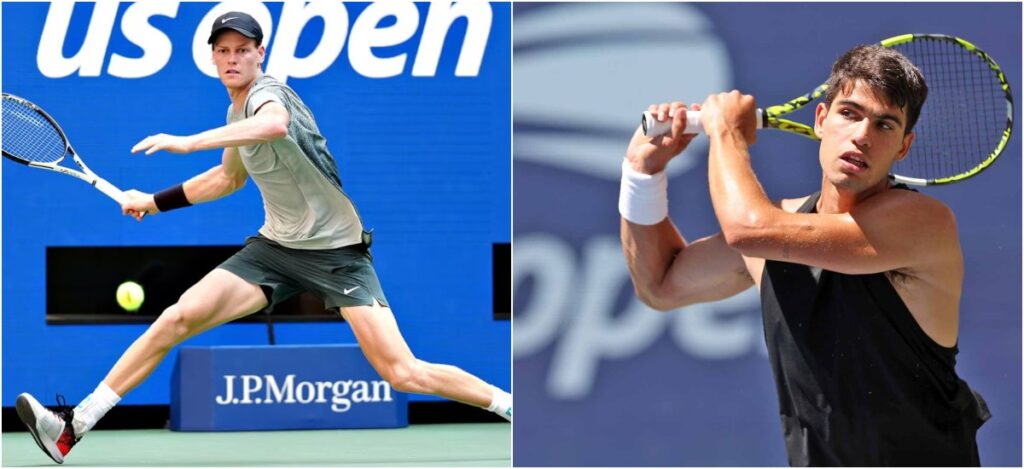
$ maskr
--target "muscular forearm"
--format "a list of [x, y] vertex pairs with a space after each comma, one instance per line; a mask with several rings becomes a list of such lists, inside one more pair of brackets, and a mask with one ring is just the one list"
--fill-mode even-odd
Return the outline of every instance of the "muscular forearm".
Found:
[[222, 165], [219, 165], [190, 179], [183, 185], [186, 197], [190, 203], [195, 204], [215, 200], [230, 194], [241, 188], [244, 184], [244, 179], [240, 182], [238, 178], [235, 178], [227, 174]]
[[767, 196], [758, 181], [751, 166], [747, 143], [739, 131], [730, 129], [710, 135], [711, 141], [709, 159], [709, 186], [714, 210], [727, 240], [742, 235], [749, 230], [770, 222], [770, 218], [776, 209]]
[[663, 172], [665, 162], [650, 164], [651, 158], [630, 158], [628, 154], [622, 165], [623, 174], [620, 189], [619, 209], [621, 216], [621, 240], [628, 267], [638, 296], [643, 302], [657, 308], [661, 305], [664, 280], [674, 258], [685, 245], [685, 241], [668, 218], [667, 177]]
[[657, 309], [666, 309], [670, 307], [662, 300], [666, 295], [663, 287], [666, 276], [676, 258], [685, 248], [686, 242], [670, 220], [666, 219], [655, 225], [640, 225], [621, 219], [621, 239], [626, 261], [637, 295], [644, 303]]

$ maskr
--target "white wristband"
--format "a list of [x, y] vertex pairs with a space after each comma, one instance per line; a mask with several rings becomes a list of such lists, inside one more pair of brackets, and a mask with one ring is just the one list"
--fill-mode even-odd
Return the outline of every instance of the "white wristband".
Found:
[[634, 170], [625, 158], [622, 164], [622, 173], [619, 202], [619, 211], [623, 218], [633, 223], [643, 225], [656, 225], [668, 217], [667, 177], [664, 171], [651, 175], [641, 173]]

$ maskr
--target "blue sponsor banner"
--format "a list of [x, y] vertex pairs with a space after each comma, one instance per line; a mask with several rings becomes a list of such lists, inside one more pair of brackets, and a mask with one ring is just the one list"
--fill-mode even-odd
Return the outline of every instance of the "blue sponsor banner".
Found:
[[356, 344], [346, 345], [181, 347], [172, 378], [171, 403], [171, 429], [183, 431], [212, 431], [368, 428], [390, 428], [407, 426], [407, 395], [395, 390], [375, 372]]
[[[590, 3], [516, 4], [514, 8], [514, 303], [514, 367], [518, 417], [514, 430], [516, 464], [526, 466], [779, 466], [787, 464], [775, 388], [765, 350], [758, 295], [752, 288], [730, 299], [660, 314], [637, 301], [620, 247], [617, 205], [621, 160], [646, 106], [669, 101], [702, 102], [708, 94], [737, 89], [754, 96], [760, 106], [782, 103], [807, 92], [824, 81], [834, 60], [849, 48], [905, 33], [942, 33], [966, 38], [992, 55], [1005, 72], [1018, 102], [1021, 95], [1021, 4], [1012, 3]], [[976, 178], [946, 187], [926, 188], [923, 192], [944, 202], [956, 213], [966, 269], [961, 305], [957, 373], [987, 399], [994, 416], [977, 434], [981, 459], [984, 465], [1017, 466], [1021, 464], [1021, 135], [1019, 123], [1002, 157]], [[815, 142], [783, 133], [764, 131], [751, 151], [754, 171], [772, 199], [803, 197], [820, 189], [821, 171]], [[685, 238], [693, 240], [719, 232], [707, 185], [707, 139], [699, 136], [685, 153], [668, 166], [670, 216]], [[793, 114], [796, 121], [809, 122], [810, 110]], [[1020, 123], [1020, 105], [1013, 116]]]
[[[510, 387], [511, 324], [493, 319], [492, 250], [495, 243], [510, 243], [511, 8], [508, 3], [464, 2], [409, 3], [271, 2], [236, 1], [207, 3], [162, 1], [142, 2], [72, 2], [2, 3], [2, 90], [32, 100], [54, 117], [89, 167], [120, 188], [154, 192], [182, 182], [221, 163], [221, 151], [176, 155], [161, 152], [151, 156], [131, 155], [130, 148], [152, 133], [191, 134], [224, 125], [229, 96], [213, 71], [208, 36], [212, 20], [227, 10], [247, 10], [263, 25], [267, 50], [264, 71], [293, 87], [313, 113], [337, 162], [344, 187], [356, 204], [367, 227], [374, 229], [374, 265], [406, 341], [419, 359], [458, 366], [505, 390]], [[72, 178], [3, 161], [2, 167], [2, 212], [3, 406], [12, 406], [18, 392], [32, 392], [48, 405], [57, 391], [74, 403], [92, 390], [124, 351], [145, 329], [145, 325], [46, 325], [46, 247], [133, 246], [239, 246], [263, 224], [264, 212], [258, 188], [252, 183], [230, 197], [134, 222], [103, 194]], [[340, 322], [276, 324], [277, 344], [355, 343], [350, 327]], [[186, 345], [266, 345], [265, 327], [255, 324], [227, 324], [191, 338]], [[128, 405], [168, 404], [172, 365], [168, 360], [121, 402]], [[416, 395], [410, 400], [434, 400], [438, 398]]]

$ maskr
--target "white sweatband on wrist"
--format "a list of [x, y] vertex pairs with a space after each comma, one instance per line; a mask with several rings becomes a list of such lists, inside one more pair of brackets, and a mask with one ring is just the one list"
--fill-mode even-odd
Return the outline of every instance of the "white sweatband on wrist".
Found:
[[622, 164], [622, 173], [619, 202], [619, 211], [622, 217], [633, 223], [643, 225], [656, 225], [668, 217], [667, 176], [664, 171], [651, 175], [641, 173], [634, 170], [625, 158]]

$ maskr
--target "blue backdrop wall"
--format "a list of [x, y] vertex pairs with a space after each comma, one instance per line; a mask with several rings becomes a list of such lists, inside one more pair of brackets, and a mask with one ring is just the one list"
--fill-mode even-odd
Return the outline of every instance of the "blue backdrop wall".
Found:
[[[651, 103], [673, 101], [700, 102], [710, 93], [736, 88], [753, 95], [761, 105], [780, 103], [811, 90], [825, 79], [833, 61], [848, 48], [904, 33], [943, 33], [965, 37], [993, 55], [1004, 70], [1019, 101], [1021, 89], [1021, 4], [969, 3], [872, 3], [516, 4], [514, 8], [514, 370], [518, 410], [514, 454], [516, 465], [616, 465], [733, 466], [786, 464], [776, 396], [763, 343], [759, 301], [753, 289], [727, 301], [693, 306], [665, 314], [653, 312], [635, 300], [619, 243], [617, 203], [621, 159], [641, 113]], [[957, 372], [987, 399], [994, 416], [979, 432], [981, 459], [985, 465], [1021, 465], [1021, 131], [1018, 123], [1011, 143], [994, 166], [971, 181], [923, 191], [947, 203], [956, 213], [966, 264]], [[820, 168], [814, 143], [788, 134], [763, 132], [752, 151], [756, 173], [771, 198], [804, 196], [820, 188]], [[718, 232], [707, 189], [706, 139], [696, 139], [687, 153], [670, 164], [670, 214], [688, 240]]]
[[[152, 192], [182, 181], [221, 162], [219, 150], [185, 155], [132, 156], [128, 151], [138, 141], [153, 133], [189, 134], [223, 125], [229, 100], [221, 83], [203, 71], [212, 65], [206, 39], [212, 19], [231, 8], [249, 11], [264, 25], [268, 74], [287, 81], [312, 109], [336, 159], [347, 192], [355, 200], [367, 225], [375, 229], [374, 255], [379, 276], [410, 346], [421, 359], [457, 365], [504, 389], [510, 388], [510, 322], [492, 319], [492, 243], [510, 243], [510, 6], [506, 4], [413, 5], [402, 2], [361, 3], [161, 3], [4, 3], [3, 8], [3, 91], [29, 98], [56, 118], [88, 165], [117, 186]], [[67, 177], [5, 162], [2, 166], [2, 224], [3, 406], [11, 406], [17, 394], [28, 390], [50, 404], [56, 391], [75, 403], [93, 389], [127, 346], [145, 330], [143, 325], [46, 325], [45, 320], [45, 249], [49, 246], [142, 246], [239, 245], [262, 225], [264, 209], [254, 184], [227, 199], [145, 219], [141, 224], [122, 216], [114, 203], [87, 185]], [[278, 344], [354, 343], [350, 328], [339, 322], [277, 324]], [[230, 324], [200, 335], [186, 344], [266, 344], [266, 328], [258, 324]], [[125, 398], [124, 404], [167, 404], [172, 360], [167, 360], [150, 379]]]

